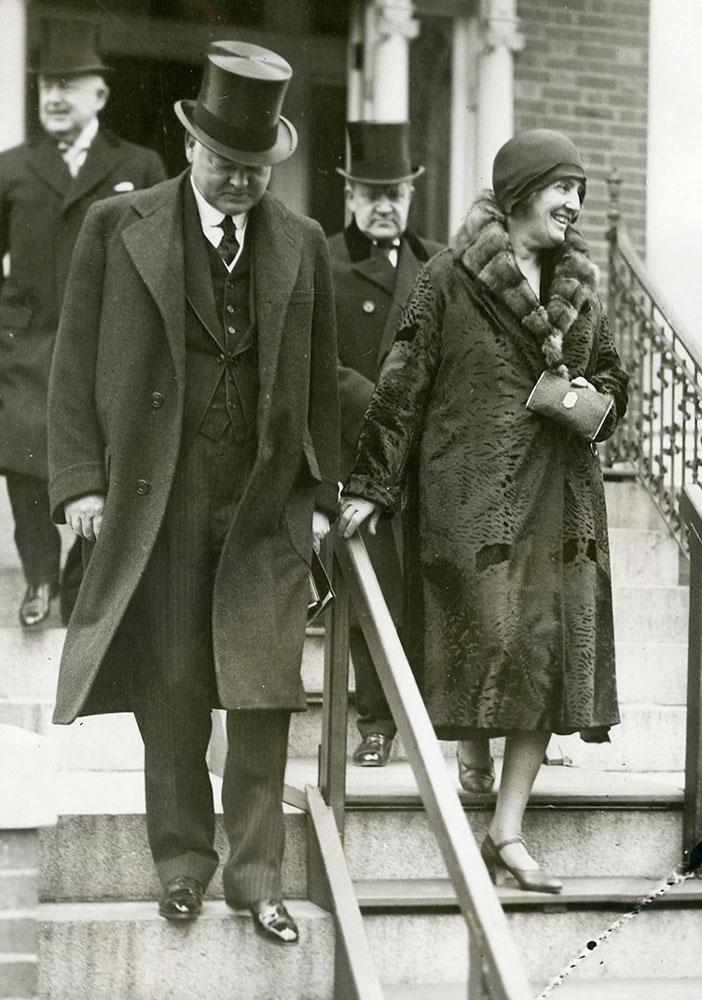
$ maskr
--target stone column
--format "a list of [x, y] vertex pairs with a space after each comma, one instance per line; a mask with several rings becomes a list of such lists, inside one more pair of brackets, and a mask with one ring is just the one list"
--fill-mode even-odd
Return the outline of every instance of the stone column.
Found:
[[373, 0], [366, 3], [363, 14], [363, 52], [361, 117], [366, 120], [394, 122], [409, 119], [409, 42], [418, 34], [419, 24], [415, 19], [412, 0]]
[[477, 165], [477, 153], [478, 69], [480, 46], [479, 24], [476, 17], [456, 17], [453, 23], [452, 48], [451, 115], [449, 199], [449, 234], [454, 234], [478, 190]]
[[517, 0], [481, 0], [480, 23], [481, 51], [479, 61], [479, 98], [477, 122], [477, 171], [479, 187], [491, 186], [492, 163], [498, 148], [513, 135], [513, 53], [523, 47], [524, 41], [519, 32], [516, 10]]
[[3, 96], [3, 113], [0, 117], [0, 150], [4, 150], [22, 142], [25, 137], [25, 85], [26, 63], [26, 16], [27, 0], [0, 0], [0, 92]]

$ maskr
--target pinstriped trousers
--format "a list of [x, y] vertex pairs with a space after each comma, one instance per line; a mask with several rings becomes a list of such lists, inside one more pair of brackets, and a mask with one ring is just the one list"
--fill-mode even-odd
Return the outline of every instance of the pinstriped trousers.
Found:
[[[225, 536], [250, 471], [249, 448], [236, 443], [230, 427], [216, 441], [199, 433], [181, 456], [161, 530], [144, 575], [127, 612], [126, 631], [131, 649], [130, 702], [144, 741], [147, 834], [161, 883], [185, 874], [208, 884], [219, 862], [214, 847], [214, 813], [211, 784], [205, 758], [211, 729], [211, 709], [218, 706], [211, 637], [211, 603], [214, 580]], [[228, 711], [227, 716], [228, 750], [223, 783], [224, 824], [231, 850], [223, 871], [225, 898], [234, 906], [281, 896], [280, 872], [284, 845], [282, 798], [290, 713], [286, 711]]]

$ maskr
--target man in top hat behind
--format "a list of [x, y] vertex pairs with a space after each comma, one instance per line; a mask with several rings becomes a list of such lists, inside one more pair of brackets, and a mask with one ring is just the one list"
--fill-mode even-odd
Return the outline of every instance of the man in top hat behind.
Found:
[[[166, 174], [157, 153], [126, 142], [100, 128], [97, 116], [110, 94], [105, 80], [108, 72], [96, 50], [96, 31], [92, 22], [45, 22], [46, 33], [38, 67], [39, 116], [45, 135], [40, 141], [20, 146], [0, 154], [0, 257], [9, 254], [9, 272], [0, 282], [0, 471], [4, 472], [15, 522], [15, 537], [26, 579], [26, 591], [19, 608], [22, 626], [35, 626], [47, 616], [59, 581], [60, 535], [50, 516], [47, 490], [46, 399], [50, 363], [70, 259], [84, 216], [92, 203], [116, 192], [144, 188], [163, 180]], [[69, 592], [74, 574], [80, 575], [79, 549], [72, 549], [63, 580], [70, 581], [62, 593], [62, 612], [68, 617], [74, 595]]]
[[[416, 275], [425, 261], [442, 247], [418, 236], [406, 227], [416, 179], [425, 169], [410, 165], [408, 123], [353, 122], [347, 125], [351, 163], [349, 171], [336, 168], [346, 179], [346, 203], [351, 216], [350, 225], [329, 240], [336, 304], [341, 422], [341, 475], [343, 480], [351, 469], [365, 412], [383, 360], [392, 343], [400, 312]], [[387, 763], [396, 729], [360, 628], [352, 622], [349, 635], [356, 682], [356, 701], [361, 739], [352, 759], [358, 766], [383, 766]], [[401, 573], [394, 536], [400, 533], [390, 522], [381, 519], [376, 535], [364, 534], [371, 559], [393, 618], [399, 625], [402, 605]]]
[[159, 912], [168, 919], [193, 919], [200, 911], [203, 892], [217, 866], [212, 793], [205, 759], [214, 707], [227, 708], [228, 747], [223, 786], [224, 822], [231, 850], [223, 872], [225, 898], [232, 907], [250, 907], [258, 932], [279, 943], [297, 941], [296, 925], [281, 900], [280, 874], [284, 832], [281, 802], [290, 712], [306, 708], [300, 673], [308, 601], [310, 561], [336, 511], [338, 484], [338, 409], [333, 297], [326, 242], [318, 223], [293, 214], [266, 190], [273, 166], [293, 154], [298, 140], [292, 124], [279, 113], [292, 70], [281, 57], [257, 45], [220, 41], [210, 47], [198, 100], [177, 102], [175, 110], [184, 127], [189, 170], [147, 191], [107, 200], [90, 209], [76, 248], [53, 361], [49, 398], [50, 497], [54, 516], [66, 520], [92, 550], [64, 644], [54, 722], [68, 724], [80, 714], [132, 710], [144, 738], [147, 830], [163, 889]]

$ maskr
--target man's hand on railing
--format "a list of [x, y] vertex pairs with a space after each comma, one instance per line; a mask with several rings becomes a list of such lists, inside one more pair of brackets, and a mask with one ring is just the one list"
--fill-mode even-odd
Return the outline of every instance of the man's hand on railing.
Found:
[[352, 537], [367, 519], [370, 533], [375, 535], [381, 511], [380, 506], [371, 501], [358, 497], [350, 496], [343, 499], [342, 504], [341, 514], [337, 523], [337, 533], [341, 538], [348, 539]]

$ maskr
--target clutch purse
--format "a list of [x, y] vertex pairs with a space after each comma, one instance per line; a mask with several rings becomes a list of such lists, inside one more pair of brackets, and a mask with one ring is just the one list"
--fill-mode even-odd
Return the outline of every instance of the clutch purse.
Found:
[[613, 397], [586, 387], [574, 386], [566, 377], [546, 369], [541, 375], [534, 386], [526, 403], [526, 408], [536, 414], [551, 420], [568, 430], [591, 442], [595, 441], [613, 407]]

